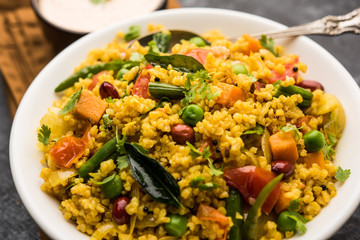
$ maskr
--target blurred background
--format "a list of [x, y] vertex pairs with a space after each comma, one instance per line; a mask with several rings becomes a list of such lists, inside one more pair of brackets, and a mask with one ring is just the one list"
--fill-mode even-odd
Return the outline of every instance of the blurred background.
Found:
[[[0, 180], [0, 239], [46, 239], [28, 213], [24, 207], [16, 191], [11, 175], [9, 163], [9, 136], [13, 116], [24, 92], [35, 76], [56, 54], [60, 49], [46, 38], [39, 22], [31, 7], [30, 0], [0, 0], [0, 82]], [[360, 0], [347, 0], [343, 1], [335, 0], [219, 0], [170, 0], [164, 7], [172, 8], [181, 7], [185, 8], [192, 7], [199, 7], [222, 8], [240, 11], [262, 16], [289, 26], [305, 23], [318, 19], [327, 15], [341, 15], [347, 13], [360, 6]], [[360, 35], [346, 34], [337, 37], [317, 36], [309, 36], [337, 58], [350, 73], [359, 85], [360, 83], [360, 69], [359, 65], [360, 47]], [[330, 240], [347, 240], [360, 239], [360, 208], [358, 208], [350, 218]]]

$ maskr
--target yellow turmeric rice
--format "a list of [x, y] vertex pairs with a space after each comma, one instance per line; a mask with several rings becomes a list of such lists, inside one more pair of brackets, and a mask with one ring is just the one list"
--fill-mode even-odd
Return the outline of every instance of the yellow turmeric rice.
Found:
[[[163, 31], [147, 47], [135, 42], [128, 48], [127, 35], [120, 32], [113, 41], [103, 48], [91, 50], [86, 59], [75, 68], [74, 73], [83, 72], [87, 75], [78, 75], [72, 86], [66, 88], [40, 121], [38, 147], [43, 153], [41, 177], [44, 181], [41, 189], [59, 200], [59, 208], [66, 220], [73, 222], [77, 229], [93, 239], [137, 239], [141, 240], [204, 239], [234, 239], [241, 234], [250, 239], [282, 239], [306, 232], [306, 222], [312, 220], [336, 195], [335, 181], [342, 180], [337, 177], [338, 167], [333, 164], [334, 147], [342, 132], [345, 122], [344, 110], [336, 97], [326, 92], [320, 82], [302, 80], [307, 68], [297, 55], [287, 54], [281, 46], [274, 46], [272, 40], [263, 36], [260, 41], [246, 34], [235, 42], [229, 41], [217, 30], [202, 34], [202, 38], [183, 40], [172, 47], [169, 52], [161, 45], [169, 32]], [[255, 216], [249, 213], [263, 187], [281, 173], [283, 178], [274, 188]], [[229, 196], [232, 192], [241, 197], [242, 206], [232, 208]], [[255, 233], [245, 227], [250, 217], [258, 220]], [[286, 213], [293, 214], [287, 225], [279, 216]], [[149, 31], [162, 30], [162, 26], [149, 25]], [[117, 62], [121, 64], [114, 68], [103, 67], [108, 63]], [[169, 55], [176, 56], [173, 62], [169, 60]]]

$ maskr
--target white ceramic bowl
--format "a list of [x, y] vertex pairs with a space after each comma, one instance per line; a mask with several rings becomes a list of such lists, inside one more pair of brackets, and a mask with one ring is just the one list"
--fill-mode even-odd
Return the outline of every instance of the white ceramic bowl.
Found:
[[[16, 114], [11, 131], [10, 144], [10, 158], [11, 168], [16, 187], [25, 206], [38, 225], [53, 239], [88, 239], [89, 237], [78, 231], [73, 223], [65, 221], [61, 213], [58, 209], [59, 202], [39, 189], [43, 181], [38, 177], [42, 166], [40, 162], [42, 155], [36, 146], [37, 136], [36, 130], [39, 125], [39, 121], [53, 101], [58, 97], [54, 92], [54, 88], [64, 79], [71, 74], [74, 68], [83, 60], [91, 49], [103, 47], [113, 39], [118, 30], [126, 31], [130, 25], [138, 24], [145, 30], [148, 23], [162, 23], [167, 28], [186, 29], [201, 33], [207, 30], [219, 29], [228, 37], [245, 33], [252, 33], [267, 30], [284, 28], [285, 26], [267, 19], [245, 13], [227, 10], [198, 8], [192, 9], [182, 9], [161, 11], [121, 22], [86, 36], [71, 45], [52, 60], [35, 79], [24, 96]], [[360, 91], [355, 81], [339, 62], [323, 48], [306, 37], [301, 37], [293, 40], [283, 41], [276, 41], [277, 44], [283, 44], [288, 52], [300, 55], [300, 59], [308, 65], [308, 71], [305, 75], [306, 79], [316, 80], [322, 82], [327, 92], [335, 94], [343, 104], [347, 117], [346, 127], [343, 136], [338, 145], [336, 158], [335, 162], [344, 168], [350, 168], [352, 173], [349, 179], [343, 184], [336, 184], [338, 188], [338, 193], [313, 221], [306, 224], [307, 234], [294, 237], [294, 239], [324, 239], [330, 236], [343, 225], [359, 204], [360, 196], [360, 154], [358, 143], [360, 116]]]

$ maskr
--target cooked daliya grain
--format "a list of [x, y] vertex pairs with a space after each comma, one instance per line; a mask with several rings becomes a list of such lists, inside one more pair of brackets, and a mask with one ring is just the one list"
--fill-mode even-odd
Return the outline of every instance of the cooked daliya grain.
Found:
[[[40, 122], [40, 126], [45, 125], [51, 129], [48, 145], [39, 142], [38, 147], [44, 152], [43, 167], [40, 175], [44, 182], [40, 189], [60, 200], [59, 208], [65, 219], [74, 222], [78, 230], [96, 239], [110, 239], [169, 240], [179, 236], [183, 239], [224, 239], [232, 226], [234, 219], [226, 216], [226, 200], [229, 196], [229, 187], [237, 187], [243, 198], [244, 212], [246, 213], [264, 185], [277, 175], [271, 171], [271, 162], [275, 160], [288, 161], [294, 166], [292, 173], [275, 188], [275, 199], [267, 216], [263, 211], [255, 237], [262, 240], [288, 238], [303, 232], [299, 229], [282, 232], [277, 227], [277, 217], [281, 211], [287, 211], [290, 202], [300, 204], [296, 211], [310, 221], [336, 196], [335, 179], [337, 168], [332, 162], [334, 144], [340, 137], [345, 118], [342, 106], [335, 96], [330, 97], [333, 101], [326, 101], [330, 95], [320, 90], [314, 91], [311, 106], [305, 109], [298, 106], [304, 99], [300, 93], [274, 95], [277, 90], [275, 82], [280, 81], [283, 89], [302, 81], [301, 72], [306, 72], [306, 65], [295, 55], [274, 55], [257, 40], [247, 35], [234, 42], [229, 41], [216, 30], [203, 34], [204, 38], [211, 42], [210, 46], [199, 47], [185, 40], [173, 47], [171, 54], [189, 55], [195, 58], [205, 67], [196, 73], [182, 73], [176, 64], [164, 66], [155, 65], [151, 67], [143, 61], [130, 66], [117, 80], [118, 69], [111, 69], [93, 73], [66, 89], [62, 98], [54, 102]], [[119, 37], [103, 48], [90, 51], [86, 59], [74, 70], [118, 59], [127, 62], [134, 52], [144, 55], [149, 52], [149, 46], [142, 47], [136, 42], [128, 49], [125, 41]], [[139, 171], [145, 181], [158, 181], [161, 190], [166, 192], [167, 186], [178, 203], [162, 202], [133, 174], [136, 158], [133, 162], [128, 159], [124, 147], [129, 151], [129, 145], [121, 145], [120, 140], [125, 136], [124, 140], [129, 143], [135, 142], [146, 149], [146, 155], [159, 163], [156, 168], [143, 162]], [[185, 100], [153, 99], [147, 90], [148, 81], [184, 87]], [[82, 113], [81, 118], [72, 111], [64, 115], [57, 114], [79, 89], [107, 104], [105, 112], [97, 108], [87, 99], [82, 99]], [[183, 107], [193, 103], [202, 109], [203, 116], [184, 116], [197, 119], [191, 126], [191, 133], [173, 132], [171, 127], [176, 124], [184, 124]], [[325, 148], [316, 153], [307, 153], [302, 136], [312, 129], [320, 130], [327, 142]], [[104, 189], [110, 189], [116, 178], [123, 187], [120, 196], [130, 199], [127, 205], [105, 198]], [[99, 93], [99, 87], [107, 81], [118, 93], [119, 99], [103, 98]], [[106, 157], [94, 165], [93, 169], [80, 177], [78, 172], [88, 168], [96, 153], [102, 152]], [[173, 140], [174, 135], [187, 134], [188, 139], [195, 139], [195, 143], [180, 145]], [[104, 116], [97, 122], [91, 121], [85, 116], [95, 113]], [[169, 223], [171, 218], [182, 219], [181, 227]], [[246, 221], [247, 214], [238, 211], [235, 216]], [[237, 74], [232, 69], [236, 63], [243, 71]], [[164, 171], [170, 173], [171, 181], [161, 175]], [[296, 161], [288, 160], [289, 153], [297, 156]], [[238, 175], [230, 175], [230, 169], [237, 169]], [[123, 219], [121, 224], [114, 220], [114, 215]], [[340, 128], [331, 127], [334, 121]], [[107, 144], [115, 137], [114, 144]], [[267, 176], [259, 175], [258, 169]], [[179, 193], [171, 192], [178, 187]], [[211, 210], [202, 213], [202, 208]], [[180, 233], [177, 229], [187, 229]], [[175, 188], [169, 187], [174, 182]], [[181, 218], [172, 215], [186, 216]], [[281, 46], [274, 49], [282, 50]], [[121, 178], [110, 177], [117, 175]], [[273, 159], [278, 156], [282, 159]]]

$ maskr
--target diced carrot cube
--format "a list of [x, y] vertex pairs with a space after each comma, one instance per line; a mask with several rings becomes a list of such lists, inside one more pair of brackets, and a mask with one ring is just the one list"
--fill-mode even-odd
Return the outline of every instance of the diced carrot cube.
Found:
[[221, 94], [217, 97], [216, 102], [217, 103], [221, 105], [228, 106], [228, 107], [232, 106], [235, 102], [239, 100], [244, 101], [246, 100], [246, 93], [239, 87], [237, 87], [233, 85], [225, 83], [218, 83], [217, 86], [218, 87], [222, 90]]
[[108, 105], [105, 101], [95, 96], [90, 92], [86, 90], [83, 90], [77, 103], [74, 109], [74, 113], [77, 117], [85, 119], [90, 119], [91, 121], [96, 123], [99, 122], [106, 109]]
[[283, 160], [288, 161], [293, 164], [295, 163], [298, 158], [298, 153], [295, 140], [291, 132], [285, 132], [281, 131], [271, 136], [270, 136], [269, 140], [271, 151], [272, 151], [273, 161], [279, 160]]
[[283, 211], [286, 210], [290, 203], [293, 199], [285, 195], [285, 192], [281, 189], [279, 197], [277, 202], [275, 206], [275, 212], [278, 214]]
[[241, 37], [248, 43], [248, 52], [247, 50], [246, 54], [250, 54], [250, 52], [254, 52], [252, 53], [258, 52], [261, 47], [259, 40], [247, 34], [245, 34]]
[[311, 168], [314, 163], [318, 164], [320, 168], [324, 169], [325, 167], [325, 163], [324, 156], [322, 151], [317, 151], [319, 152], [308, 153], [306, 157], [304, 157], [304, 162], [307, 168]]

